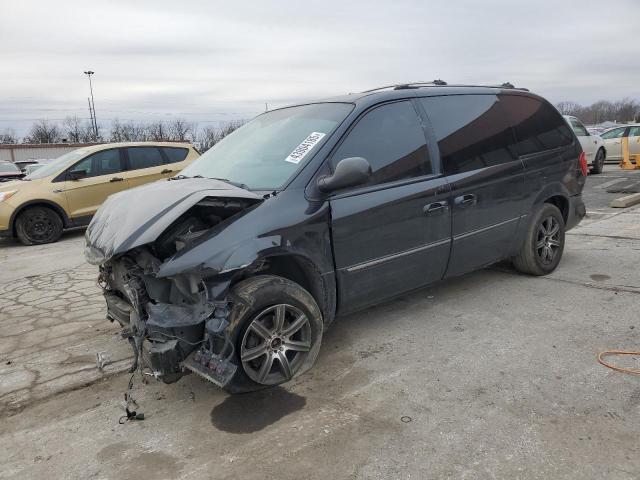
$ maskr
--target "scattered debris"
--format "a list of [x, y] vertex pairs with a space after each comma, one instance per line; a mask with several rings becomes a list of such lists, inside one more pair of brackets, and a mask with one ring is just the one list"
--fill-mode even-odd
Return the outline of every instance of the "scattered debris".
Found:
[[108, 352], [104, 351], [100, 352], [96, 352], [96, 365], [97, 367], [101, 372], [104, 371], [104, 367], [111, 361], [111, 356]]

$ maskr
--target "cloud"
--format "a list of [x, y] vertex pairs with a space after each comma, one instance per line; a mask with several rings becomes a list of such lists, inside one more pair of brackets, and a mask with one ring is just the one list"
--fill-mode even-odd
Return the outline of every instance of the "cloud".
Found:
[[9, 125], [21, 131], [35, 118], [62, 118], [68, 115], [86, 116], [87, 81], [82, 72], [89, 67], [94, 71], [97, 117], [107, 123], [113, 118], [140, 119], [179, 114], [202, 123], [226, 116], [254, 116], [268, 102], [272, 106], [335, 95], [391, 83], [442, 78], [452, 83], [500, 83], [507, 81], [529, 88], [553, 101], [570, 100], [587, 103], [603, 98], [640, 97], [640, 88], [637, 83], [640, 45], [631, 38], [640, 14], [640, 4], [634, 0], [620, 0], [613, 9], [599, 1], [566, 1], [508, 2], [499, 0], [442, 2], [420, 0], [385, 2], [327, 0], [322, 2], [268, 1], [112, 1], [108, 2], [26, 0], [4, 4], [0, 23], [0, 129]]

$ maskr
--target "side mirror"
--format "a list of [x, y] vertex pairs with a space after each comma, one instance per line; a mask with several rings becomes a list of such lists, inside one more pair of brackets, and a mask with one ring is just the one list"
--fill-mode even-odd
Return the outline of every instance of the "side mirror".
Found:
[[365, 158], [359, 157], [350, 157], [339, 161], [334, 171], [333, 175], [320, 177], [318, 181], [318, 187], [320, 191], [327, 193], [351, 186], [359, 185], [367, 182], [372, 174], [372, 170], [370, 164]]
[[84, 178], [86, 178], [88, 174], [87, 170], [73, 170], [69, 172], [68, 173], [68, 178], [71, 180], [78, 180]]

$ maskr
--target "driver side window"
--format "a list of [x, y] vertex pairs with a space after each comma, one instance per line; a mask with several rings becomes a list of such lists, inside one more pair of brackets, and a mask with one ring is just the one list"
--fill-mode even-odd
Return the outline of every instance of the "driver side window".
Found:
[[371, 164], [373, 175], [368, 185], [375, 185], [425, 175], [432, 173], [425, 136], [418, 115], [410, 101], [402, 101], [377, 107], [365, 114], [357, 123], [337, 149], [331, 159], [333, 170], [340, 160], [351, 157], [363, 157]]
[[123, 171], [119, 149], [112, 149], [102, 151], [92, 154], [73, 166], [71, 170], [85, 170], [87, 173], [86, 179], [87, 178], [118, 173]]

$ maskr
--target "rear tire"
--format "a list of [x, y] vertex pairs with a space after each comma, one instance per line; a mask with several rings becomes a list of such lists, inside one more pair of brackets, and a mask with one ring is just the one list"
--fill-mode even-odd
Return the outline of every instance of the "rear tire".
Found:
[[565, 242], [565, 222], [559, 209], [554, 205], [546, 203], [535, 208], [531, 215], [531, 220], [527, 229], [526, 237], [518, 254], [513, 260], [514, 268], [523, 273], [539, 276], [548, 274], [554, 271], [558, 265], [562, 256]]
[[593, 165], [591, 169], [591, 173], [594, 174], [598, 174], [602, 173], [604, 166], [606, 155], [603, 148], [600, 148], [597, 152], [596, 156], [594, 160]]
[[37, 206], [35, 207], [30, 207], [19, 214], [15, 225], [17, 238], [23, 244], [29, 246], [56, 242], [61, 236], [63, 229], [63, 224], [62, 220], [58, 214], [50, 208]]
[[236, 373], [225, 389], [232, 393], [248, 392], [284, 383], [302, 374], [312, 367], [320, 350], [323, 330], [323, 321], [321, 312], [312, 295], [296, 283], [281, 277], [269, 275], [261, 275], [241, 281], [233, 287], [229, 297], [233, 303], [229, 318], [230, 323], [228, 330], [235, 348], [235, 362], [238, 367]]

